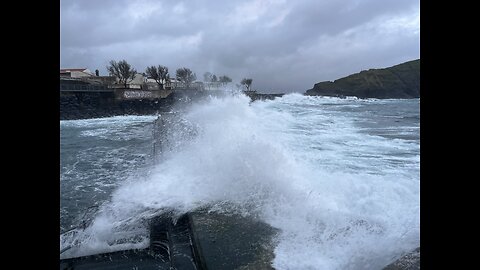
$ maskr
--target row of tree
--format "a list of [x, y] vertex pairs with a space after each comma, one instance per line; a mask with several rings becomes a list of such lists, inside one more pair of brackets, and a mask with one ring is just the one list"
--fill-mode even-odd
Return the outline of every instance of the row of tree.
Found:
[[[124, 84], [125, 88], [127, 87], [127, 83], [133, 80], [137, 72], [133, 67], [124, 60], [117, 62], [112, 59], [107, 67], [107, 69], [110, 75], [118, 78], [119, 83]], [[168, 67], [160, 65], [156, 66], [151, 66], [146, 68], [144, 75], [154, 79], [159, 86], [161, 90], [165, 84], [171, 81]], [[196, 79], [196, 74], [188, 68], [183, 67], [176, 70], [176, 77], [177, 81], [182, 82], [188, 89]], [[204, 81], [206, 82], [215, 83], [217, 82], [224, 86], [233, 80], [229, 76], [223, 75], [217, 78], [216, 75], [209, 72], [204, 73]], [[245, 78], [240, 83], [245, 86], [247, 90], [249, 90], [253, 80]]]
[[216, 75], [209, 72], [206, 72], [204, 75], [204, 82], [219, 83], [222, 85], [226, 85], [227, 83], [232, 82], [232, 79], [229, 77], [225, 75], [223, 75], [217, 78], [217, 76]]

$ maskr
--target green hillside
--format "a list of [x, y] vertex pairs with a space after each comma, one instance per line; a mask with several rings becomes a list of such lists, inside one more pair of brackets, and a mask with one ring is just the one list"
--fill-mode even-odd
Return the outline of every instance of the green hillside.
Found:
[[387, 68], [381, 69], [371, 69], [367, 71], [362, 71], [334, 81], [334, 82], [327, 81], [316, 83], [312, 89], [306, 91], [306, 95], [342, 96], [355, 96], [361, 98], [420, 98], [420, 59], [417, 59]]

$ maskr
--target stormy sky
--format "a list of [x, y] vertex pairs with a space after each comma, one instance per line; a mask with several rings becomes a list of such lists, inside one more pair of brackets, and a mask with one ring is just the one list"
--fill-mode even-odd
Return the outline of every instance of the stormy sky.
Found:
[[420, 58], [420, 14], [419, 0], [211, 0], [60, 0], [60, 68], [88, 68], [92, 71], [98, 69], [101, 75], [107, 75], [106, 67], [110, 60], [126, 60], [139, 72], [144, 72], [147, 66], [158, 65], [167, 66], [173, 78], [177, 68], [186, 67], [195, 72], [198, 80], [203, 80], [203, 74], [208, 71], [218, 76], [227, 75], [233, 79], [233, 84], [239, 83], [242, 78], [253, 78], [252, 88], [262, 93], [303, 92], [319, 81], [332, 80], [367, 69], [387, 67]]

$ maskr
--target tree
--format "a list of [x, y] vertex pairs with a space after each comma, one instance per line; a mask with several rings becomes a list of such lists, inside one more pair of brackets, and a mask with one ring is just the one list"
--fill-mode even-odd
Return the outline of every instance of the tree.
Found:
[[252, 83], [252, 79], [250, 78], [246, 79], [248, 78], [243, 78], [245, 79], [242, 79], [241, 83], [243, 86], [244, 84], [248, 92], [249, 90], [250, 92], [250, 87]]
[[111, 59], [109, 67], [108, 65], [107, 67], [107, 71], [108, 69], [110, 75], [113, 76], [117, 77], [119, 81], [119, 83], [123, 84], [126, 89], [128, 80], [132, 81], [137, 73], [136, 69], [131, 68], [130, 64], [129, 64], [124, 60], [122, 60], [117, 63], [116, 61], [112, 60]]
[[211, 82], [212, 80], [212, 78], [213, 74], [209, 72], [205, 72], [203, 76], [204, 78], [204, 82]]
[[[169, 70], [168, 72], [168, 67], [159, 65], [158, 68], [158, 73], [163, 84], [168, 83], [166, 82], [170, 80]], [[163, 85], [162, 86], [163, 88]]]
[[160, 65], [158, 65], [158, 67], [153, 66], [149, 67], [147, 67], [146, 72], [147, 76], [148, 76], [155, 80], [159, 86], [160, 89], [163, 89], [164, 84], [169, 80], [168, 67]]
[[232, 79], [229, 77], [225, 75], [219, 77], [219, 82], [223, 84], [221, 85], [226, 85], [227, 83], [232, 82]]
[[184, 83], [186, 88], [189, 88], [192, 82], [196, 80], [196, 74], [191, 71], [190, 69], [184, 67], [176, 70], [176, 79], [179, 81]]
[[217, 80], [218, 80], [216, 75], [209, 72], [205, 72], [203, 76], [204, 76], [204, 82], [217, 82]]

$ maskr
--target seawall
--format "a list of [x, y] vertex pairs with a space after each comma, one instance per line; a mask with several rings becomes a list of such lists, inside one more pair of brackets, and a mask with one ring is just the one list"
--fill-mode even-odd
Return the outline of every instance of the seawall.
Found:
[[173, 94], [165, 98], [158, 97], [152, 98], [143, 98], [121, 99], [116, 96], [114, 92], [61, 92], [60, 97], [60, 120], [69, 120], [108, 117], [118, 115], [142, 115], [155, 114], [161, 112], [169, 111], [174, 101]]
[[179, 107], [186, 106], [190, 103], [204, 99], [210, 96], [224, 96], [228, 94], [224, 91], [187, 89], [171, 90], [154, 91], [127, 89], [106, 89], [96, 91], [88, 90], [60, 91], [60, 120], [70, 120], [109, 117], [119, 115], [151, 115], [171, 111], [174, 106]]

